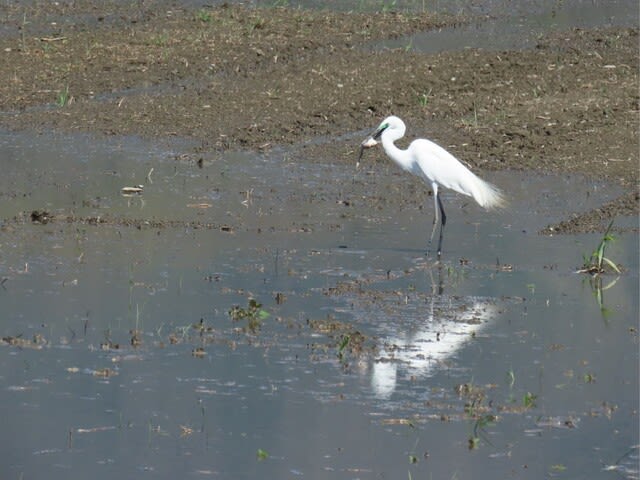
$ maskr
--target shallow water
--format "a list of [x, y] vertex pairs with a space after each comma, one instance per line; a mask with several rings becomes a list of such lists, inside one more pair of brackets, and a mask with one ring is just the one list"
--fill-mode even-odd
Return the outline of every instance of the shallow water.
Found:
[[[588, 278], [573, 273], [600, 240], [599, 235], [541, 237], [536, 232], [549, 223], [618, 195], [618, 188], [578, 177], [543, 177], [507, 172], [489, 176], [510, 195], [510, 209], [488, 214], [458, 195], [444, 194], [448, 218], [442, 265], [424, 256], [433, 206], [420, 185], [389, 164], [370, 160], [360, 168], [304, 163], [302, 150], [292, 149], [257, 155], [238, 153], [204, 157], [201, 169], [194, 159], [178, 159], [186, 143], [143, 142], [138, 139], [1, 133], [0, 153], [3, 163], [0, 244], [1, 316], [0, 399], [8, 422], [2, 432], [2, 478], [108, 478], [122, 476], [245, 478], [481, 478], [564, 476], [574, 478], [637, 477], [638, 338], [638, 235], [622, 233], [606, 254], [627, 268], [625, 275], [605, 278], [600, 305]], [[252, 333], [248, 317], [233, 320], [228, 313], [235, 305], [248, 310], [250, 297], [263, 305], [255, 312], [261, 326]], [[30, 222], [29, 213], [38, 208], [59, 218], [44, 225]], [[121, 187], [145, 184], [142, 196], [123, 197]], [[111, 223], [95, 226], [66, 218], [110, 218]], [[391, 195], [422, 198], [402, 205], [384, 200]], [[358, 331], [365, 336], [361, 349], [354, 349]], [[616, 225], [633, 225], [638, 219], [618, 219]], [[477, 448], [469, 450], [469, 438], [479, 438]], [[354, 342], [339, 350], [345, 334]]]

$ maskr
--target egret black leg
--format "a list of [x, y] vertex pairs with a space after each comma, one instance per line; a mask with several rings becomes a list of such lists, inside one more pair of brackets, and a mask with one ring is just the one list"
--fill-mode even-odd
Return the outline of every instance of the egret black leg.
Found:
[[436, 214], [433, 223], [432, 231], [428, 244], [427, 256], [428, 255], [430, 254], [431, 247], [435, 233], [438, 224], [437, 217], [437, 212]]
[[441, 218], [440, 225], [440, 229], [438, 246], [437, 253], [438, 259], [440, 258], [442, 249], [443, 233], [444, 228], [446, 223], [446, 217], [441, 199], [439, 195], [437, 197], [437, 203]]
[[439, 208], [438, 203], [439, 199], [436, 188], [434, 188], [434, 216], [432, 230], [430, 238], [428, 243], [427, 256], [430, 256], [431, 247], [437, 226], [439, 222]]

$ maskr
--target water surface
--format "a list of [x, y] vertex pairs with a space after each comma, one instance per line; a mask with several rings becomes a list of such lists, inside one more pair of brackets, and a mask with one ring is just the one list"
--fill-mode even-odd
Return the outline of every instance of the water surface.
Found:
[[[591, 208], [620, 194], [616, 187], [575, 176], [543, 177], [508, 172], [492, 175], [492, 180], [510, 194], [511, 208], [498, 214], [486, 213], [457, 194], [443, 195], [449, 217], [442, 265], [424, 255], [433, 205], [428, 197], [399, 211], [376, 197], [411, 194], [403, 182], [413, 181], [390, 165], [369, 164], [362, 168], [300, 162], [297, 149], [258, 155], [236, 153], [207, 157], [201, 166], [178, 158], [184, 143], [146, 142], [131, 138], [103, 141], [92, 137], [2, 133], [0, 146], [6, 172], [0, 181], [1, 203], [0, 263], [3, 346], [0, 350], [1, 399], [7, 423], [2, 435], [3, 477], [94, 478], [130, 477], [305, 478], [481, 478], [565, 476], [569, 478], [637, 478], [638, 343], [638, 234], [622, 234], [606, 253], [627, 268], [622, 277], [605, 277], [600, 302], [588, 278], [573, 272], [600, 241], [600, 235], [540, 236], [536, 231], [574, 211]], [[259, 302], [259, 328], [251, 331], [248, 317], [235, 320], [228, 313], [235, 306], [249, 310], [251, 298]], [[28, 212], [43, 209], [66, 220], [32, 224]], [[145, 184], [142, 196], [122, 197], [122, 186]], [[117, 220], [100, 226], [67, 219], [99, 217]], [[362, 350], [353, 349], [358, 333], [363, 334]], [[340, 351], [345, 334], [354, 342]], [[632, 225], [636, 219], [619, 219], [621, 225]], [[356, 194], [364, 183], [367, 195]]]

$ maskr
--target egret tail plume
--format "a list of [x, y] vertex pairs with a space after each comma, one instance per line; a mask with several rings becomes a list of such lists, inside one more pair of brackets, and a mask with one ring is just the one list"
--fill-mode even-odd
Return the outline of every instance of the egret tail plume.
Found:
[[476, 202], [482, 207], [488, 210], [505, 208], [508, 205], [505, 197], [501, 190], [488, 182], [476, 177], [477, 181], [472, 190], [472, 195]]

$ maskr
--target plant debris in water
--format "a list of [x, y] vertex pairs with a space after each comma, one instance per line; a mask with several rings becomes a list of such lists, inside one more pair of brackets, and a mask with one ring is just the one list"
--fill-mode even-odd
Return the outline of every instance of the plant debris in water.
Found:
[[262, 304], [258, 303], [255, 299], [249, 299], [247, 307], [243, 308], [237, 305], [232, 307], [229, 311], [229, 315], [233, 321], [247, 320], [247, 324], [246, 329], [250, 332], [256, 334], [260, 329], [263, 321], [271, 315], [267, 311], [262, 308]]
[[588, 258], [585, 254], [583, 266], [577, 273], [587, 273], [595, 276], [607, 273], [607, 268], [616, 273], [620, 274], [621, 272], [620, 268], [611, 260], [605, 256], [605, 251], [608, 245], [614, 241], [615, 241], [615, 237], [610, 233], [613, 225], [613, 219], [609, 224], [601, 240], [596, 248]]

